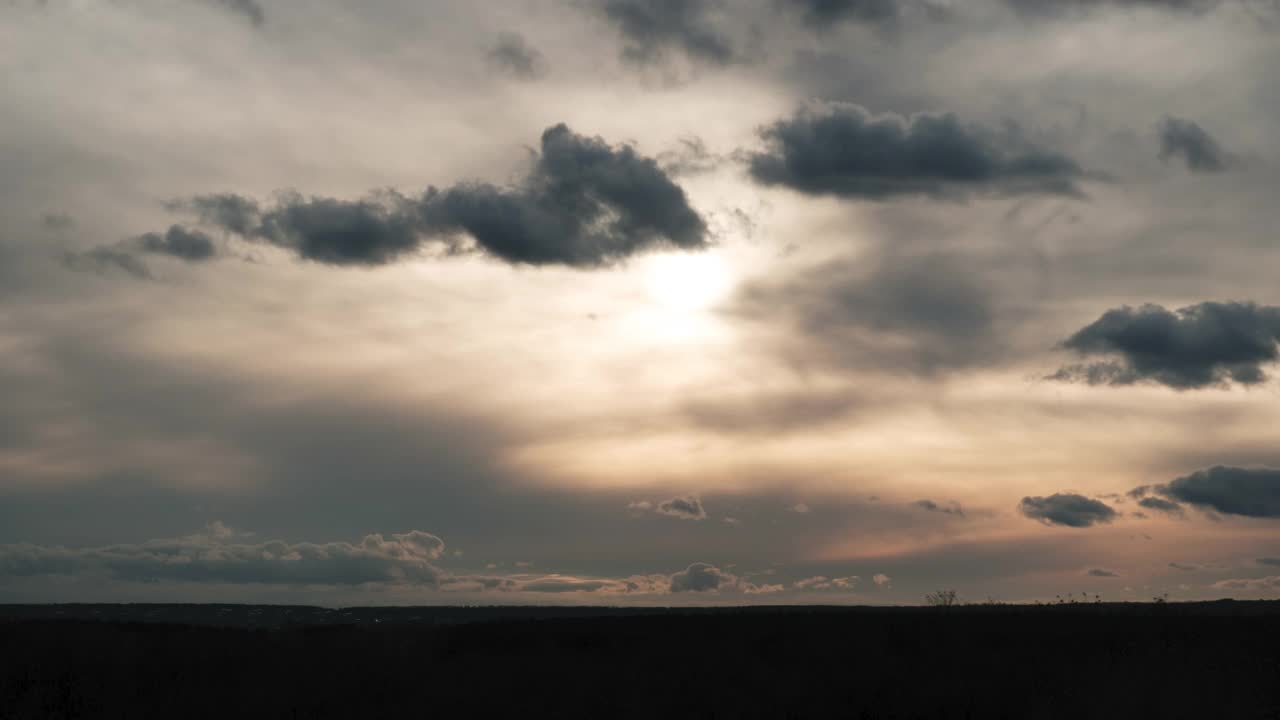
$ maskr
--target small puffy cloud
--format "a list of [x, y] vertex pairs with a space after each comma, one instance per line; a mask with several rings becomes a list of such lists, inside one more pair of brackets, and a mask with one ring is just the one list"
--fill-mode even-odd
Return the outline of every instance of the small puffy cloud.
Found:
[[1108, 578], [1115, 578], [1120, 576], [1117, 573], [1103, 568], [1094, 568], [1089, 570], [1086, 574], [1091, 577]]
[[913, 506], [929, 512], [945, 514], [961, 517], [965, 516], [964, 509], [953, 500], [946, 505], [941, 505], [931, 500], [923, 499], [912, 503]]
[[1046, 497], [1023, 497], [1018, 510], [1027, 517], [1041, 522], [1047, 525], [1058, 525], [1076, 528], [1083, 528], [1112, 521], [1118, 513], [1103, 502], [1076, 494], [1066, 493], [1059, 493]]
[[1183, 517], [1185, 513], [1181, 505], [1177, 503], [1163, 498], [1153, 497], [1145, 497], [1138, 501], [1138, 505], [1144, 508], [1165, 514], [1171, 517]]
[[178, 225], [173, 225], [163, 234], [149, 232], [136, 239], [143, 252], [166, 255], [188, 261], [197, 262], [212, 259], [217, 255], [217, 248], [212, 238], [205, 233]]
[[811, 512], [811, 508], [807, 504], [803, 503], [798, 503], [792, 506], [790, 510], [798, 514], [806, 514]]
[[746, 582], [740, 582], [739, 587], [744, 594], [752, 595], [771, 594], [785, 591], [785, 587], [780, 584], [757, 584]]
[[490, 65], [496, 69], [516, 79], [528, 82], [543, 78], [547, 72], [546, 58], [538, 49], [528, 44], [524, 37], [518, 33], [501, 33], [487, 54]]
[[724, 587], [734, 586], [739, 582], [735, 576], [707, 563], [695, 562], [684, 570], [673, 574], [670, 578], [670, 592], [703, 592], [716, 591]]
[[656, 511], [660, 514], [687, 520], [703, 520], [708, 517], [700, 499], [695, 496], [673, 498], [662, 502], [657, 506]]
[[892, 579], [888, 576], [884, 574], [875, 574], [872, 579], [876, 586], [882, 588], [890, 588], [892, 585]]
[[1220, 147], [1216, 140], [1198, 124], [1190, 120], [1167, 116], [1160, 121], [1157, 127], [1161, 145], [1160, 158], [1166, 161], [1176, 158], [1182, 159], [1190, 171], [1198, 173], [1207, 173], [1220, 172], [1227, 168], [1231, 160], [1230, 155]]
[[848, 591], [853, 590], [855, 586], [861, 579], [857, 576], [835, 577], [815, 576], [797, 581], [792, 585], [799, 590], [809, 590], [822, 591], [833, 590]]
[[1071, 336], [1059, 346], [1084, 357], [1103, 357], [1100, 361], [1063, 367], [1049, 379], [1083, 382], [1093, 385], [1127, 385], [1146, 382], [1183, 390], [1226, 386], [1233, 382], [1243, 385], [1257, 385], [1268, 379], [1262, 367], [1275, 363], [1280, 356], [1276, 345], [1280, 340], [1280, 308], [1239, 302], [1206, 302], [1172, 311], [1151, 303], [1135, 309], [1127, 306], [1107, 311], [1096, 321]]
[[761, 130], [767, 149], [748, 156], [750, 176], [765, 186], [782, 186], [808, 195], [824, 195], [871, 200], [884, 200], [904, 195], [962, 196], [974, 193], [1003, 194], [1041, 193], [1079, 195], [1077, 184], [1086, 174], [1067, 156], [1040, 148], [1013, 133], [966, 126], [952, 114], [875, 115], [859, 105], [833, 103], [811, 105]]

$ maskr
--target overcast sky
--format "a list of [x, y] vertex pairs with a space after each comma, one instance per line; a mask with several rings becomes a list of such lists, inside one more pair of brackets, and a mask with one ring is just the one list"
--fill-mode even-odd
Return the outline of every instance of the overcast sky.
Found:
[[1280, 6], [1269, 0], [369, 0], [0, 0], [0, 572], [0, 601], [221, 601], [317, 603], [589, 603], [593, 604], [918, 603], [926, 592], [952, 587], [966, 600], [1026, 601], [1085, 592], [1110, 600], [1253, 598], [1280, 594], [1280, 284], [1280, 153]]

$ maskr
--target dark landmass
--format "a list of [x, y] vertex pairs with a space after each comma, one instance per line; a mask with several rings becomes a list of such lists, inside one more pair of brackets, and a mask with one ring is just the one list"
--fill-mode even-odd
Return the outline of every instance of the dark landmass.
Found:
[[791, 608], [665, 609], [479, 607], [345, 608], [221, 605], [0, 605], [0, 720], [35, 718], [358, 718], [528, 716], [612, 718], [1205, 718], [1280, 718], [1280, 602], [1220, 602], [1211, 603], [992, 605], [939, 608]]

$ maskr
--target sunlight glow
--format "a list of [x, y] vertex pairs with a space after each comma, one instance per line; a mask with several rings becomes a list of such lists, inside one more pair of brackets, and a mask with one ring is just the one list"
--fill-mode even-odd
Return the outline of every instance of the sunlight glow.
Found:
[[646, 265], [646, 287], [651, 300], [671, 310], [696, 311], [709, 309], [725, 298], [729, 293], [732, 283], [723, 259], [713, 253], [706, 252], [697, 254], [674, 254], [655, 256]]

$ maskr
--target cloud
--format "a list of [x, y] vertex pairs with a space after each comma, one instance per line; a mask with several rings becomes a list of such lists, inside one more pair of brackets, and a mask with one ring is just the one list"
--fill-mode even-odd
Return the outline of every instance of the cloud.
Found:
[[670, 591], [674, 593], [679, 592], [702, 592], [715, 591], [725, 587], [737, 585], [738, 580], [735, 576], [707, 563], [696, 562], [692, 564], [686, 569], [672, 575], [670, 579]]
[[695, 136], [679, 138], [674, 149], [663, 151], [656, 158], [662, 170], [672, 176], [698, 175], [714, 171], [730, 160], [724, 156], [711, 152], [703, 140]]
[[150, 269], [140, 256], [144, 254], [162, 255], [193, 263], [211, 260], [218, 256], [218, 249], [213, 239], [207, 233], [173, 224], [166, 233], [148, 233], [110, 245], [98, 246], [82, 252], [67, 252], [64, 257], [64, 264], [73, 270], [102, 272], [111, 269], [118, 269], [140, 279], [148, 279], [152, 277]]
[[853, 261], [838, 260], [804, 270], [782, 281], [766, 280], [747, 285], [741, 292], [736, 307], [745, 317], [788, 320], [795, 330], [784, 339], [783, 351], [831, 365], [863, 371], [869, 368], [925, 375], [986, 365], [1004, 357], [1005, 342], [996, 331], [997, 320], [989, 288], [981, 281], [983, 269], [969, 258], [932, 250], [918, 254], [892, 249]]
[[1186, 564], [1174, 562], [1171, 562], [1167, 565], [1171, 568], [1186, 572], [1190, 572], [1200, 570], [1200, 566], [1196, 565]]
[[1265, 557], [1263, 558], [1258, 558], [1256, 561], [1258, 564], [1270, 566], [1280, 566], [1280, 557]]
[[792, 585], [797, 590], [815, 590], [822, 591], [833, 590], [848, 591], [853, 590], [860, 580], [858, 576], [835, 577], [815, 576], [797, 581]]
[[516, 79], [528, 82], [540, 79], [547, 74], [547, 66], [545, 58], [538, 49], [528, 44], [524, 37], [518, 33], [501, 33], [487, 54], [488, 61], [492, 66]]
[[1167, 116], [1160, 121], [1157, 128], [1161, 142], [1160, 159], [1167, 161], [1173, 158], [1181, 158], [1191, 172], [1202, 173], [1221, 172], [1227, 168], [1231, 159], [1229, 154], [1221, 148], [1215, 139], [1199, 125], [1193, 121], [1172, 116]]
[[1060, 347], [1084, 357], [1110, 357], [1114, 359], [1063, 367], [1049, 378], [1062, 381], [1081, 381], [1093, 385], [1127, 385], [1139, 383], [1155, 383], [1181, 390], [1228, 386], [1232, 382], [1248, 385], [1260, 384], [1268, 379], [1261, 366], [1277, 362], [1277, 343], [1280, 339], [1280, 308], [1237, 302], [1205, 302], [1173, 311], [1149, 303], [1136, 309], [1127, 306], [1107, 311], [1097, 320], [1061, 343]]
[[1004, 0], [1019, 13], [1034, 15], [1058, 15], [1073, 11], [1109, 8], [1148, 8], [1175, 11], [1203, 12], [1221, 3], [1222, 0]]
[[846, 21], [873, 24], [890, 23], [897, 20], [901, 12], [899, 0], [776, 0], [780, 6], [801, 13], [804, 22], [812, 27], [819, 28]]
[[892, 585], [892, 579], [888, 575], [882, 574], [875, 574], [872, 579], [876, 586], [882, 588], [890, 588]]
[[146, 279], [152, 277], [150, 270], [134, 251], [118, 246], [99, 246], [83, 252], [67, 252], [63, 258], [64, 265], [72, 270], [102, 272], [113, 269], [123, 271], [137, 278]]
[[63, 231], [73, 229], [76, 225], [75, 219], [70, 214], [63, 212], [46, 212], [41, 217], [41, 224], [46, 230], [55, 231]]
[[931, 500], [924, 499], [911, 503], [915, 506], [929, 512], [947, 514], [962, 517], [966, 516], [963, 509], [958, 503], [952, 501], [947, 505], [943, 506], [938, 504]]
[[184, 260], [196, 262], [212, 259], [217, 255], [217, 249], [212, 238], [202, 231], [189, 229], [173, 224], [165, 234], [147, 233], [136, 239], [142, 251], [149, 253], [167, 255]]
[[1162, 498], [1154, 497], [1147, 497], [1138, 501], [1138, 505], [1144, 508], [1163, 513], [1172, 517], [1183, 517], [1185, 513], [1181, 505], [1177, 503]]
[[1080, 195], [1076, 183], [1086, 175], [1071, 158], [1036, 146], [1009, 129], [1001, 134], [984, 128], [965, 126], [953, 114], [874, 115], [861, 106], [841, 103], [812, 104], [760, 131], [768, 149], [748, 155], [750, 176], [765, 186], [782, 186], [808, 195], [827, 195], [868, 200], [883, 200], [905, 195], [962, 197], [971, 193], [1010, 194], [1037, 193]]
[[648, 64], [663, 60], [671, 51], [678, 51], [695, 60], [717, 65], [727, 65], [739, 59], [731, 39], [718, 30], [715, 11], [721, 5], [715, 0], [589, 0], [596, 10], [615, 26], [626, 42], [621, 56], [630, 63]]
[[266, 19], [265, 14], [260, 4], [255, 0], [211, 0], [211, 1], [245, 17], [255, 26], [262, 26]]
[[1046, 497], [1023, 497], [1018, 510], [1027, 517], [1041, 522], [1047, 525], [1058, 525], [1076, 528], [1082, 528], [1113, 521], [1117, 513], [1105, 503], [1076, 494], [1059, 493]]
[[1102, 568], [1092, 568], [1086, 574], [1091, 577], [1108, 578], [1115, 578], [1120, 576], [1116, 573]]
[[798, 503], [790, 508], [791, 511], [800, 514], [807, 514], [811, 512], [811, 507], [804, 503]]
[[1261, 468], [1256, 469], [1216, 466], [1175, 480], [1167, 484], [1153, 486], [1152, 491], [1170, 499], [1222, 514], [1259, 518], [1280, 518], [1280, 470]]
[[609, 589], [616, 589], [618, 585], [617, 581], [603, 580], [583, 580], [568, 578], [558, 578], [552, 577], [515, 585], [512, 589], [525, 592], [542, 593], [593, 592]]
[[1269, 577], [1246, 579], [1228, 579], [1213, 583], [1210, 587], [1218, 589], [1258, 591], [1273, 591], [1280, 590], [1280, 576], [1267, 576]]
[[14, 578], [47, 575], [89, 575], [129, 581], [173, 581], [207, 583], [354, 585], [369, 583], [400, 583], [437, 586], [445, 576], [432, 562], [441, 556], [445, 545], [438, 537], [421, 531], [394, 534], [388, 539], [379, 534], [369, 534], [359, 543], [290, 543], [278, 541], [255, 543], [237, 542], [215, 525], [211, 534], [164, 540], [76, 549], [25, 544], [0, 545], [0, 577]]
[[703, 520], [707, 518], [707, 514], [699, 498], [694, 496], [672, 498], [657, 505], [656, 513], [687, 520]]
[[452, 252], [465, 252], [456, 239], [471, 238], [477, 250], [512, 264], [590, 267], [609, 265], [637, 253], [664, 247], [699, 249], [708, 245], [708, 228], [682, 191], [650, 158], [640, 156], [630, 146], [611, 146], [602, 139], [582, 136], [562, 124], [548, 128], [541, 137], [541, 151], [527, 177], [515, 187], [503, 188], [481, 183], [463, 183], [441, 190], [431, 188], [416, 198], [385, 190], [357, 201], [283, 193], [270, 208], [263, 208], [254, 200], [231, 194], [209, 195], [171, 204], [171, 208], [193, 212], [201, 221], [250, 240], [290, 250], [305, 260], [339, 266], [375, 266], [391, 263], [420, 251], [428, 239], [442, 243]]

